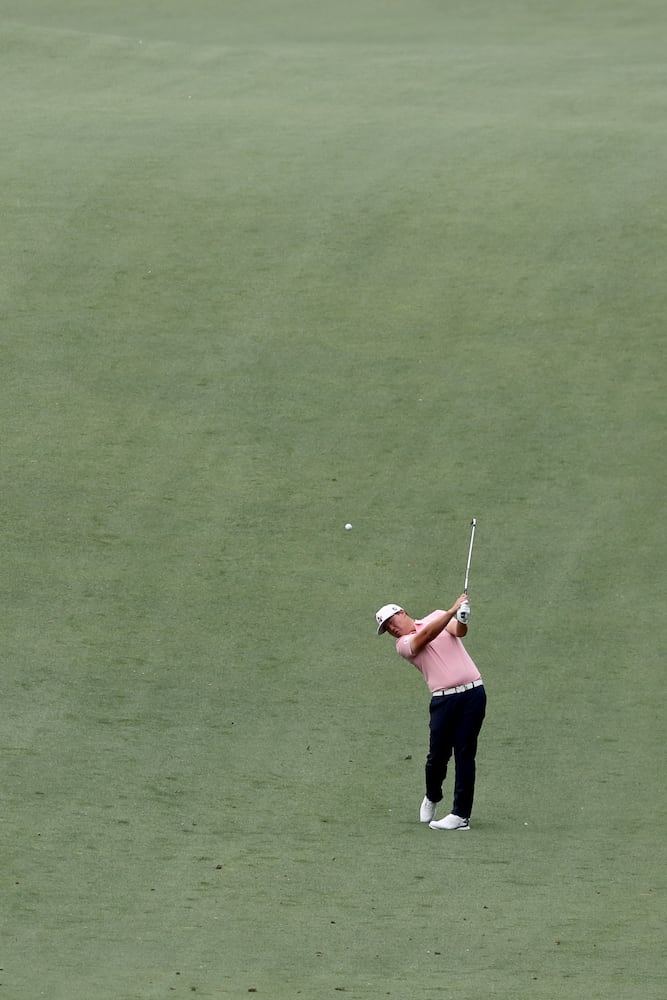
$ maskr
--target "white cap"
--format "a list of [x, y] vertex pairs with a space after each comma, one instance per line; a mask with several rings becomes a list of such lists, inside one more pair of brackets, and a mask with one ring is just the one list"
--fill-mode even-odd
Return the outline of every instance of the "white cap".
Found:
[[385, 624], [387, 620], [397, 613], [403, 610], [401, 607], [395, 604], [387, 604], [379, 609], [376, 613], [376, 620], [378, 624], [377, 632], [378, 636], [382, 634], [386, 631]]

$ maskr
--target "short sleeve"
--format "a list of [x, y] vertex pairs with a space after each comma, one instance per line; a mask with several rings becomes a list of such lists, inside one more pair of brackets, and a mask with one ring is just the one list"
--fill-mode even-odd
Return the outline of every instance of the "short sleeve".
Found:
[[413, 657], [411, 642], [411, 635], [405, 635], [396, 640], [396, 647], [397, 653], [406, 659], [411, 661]]

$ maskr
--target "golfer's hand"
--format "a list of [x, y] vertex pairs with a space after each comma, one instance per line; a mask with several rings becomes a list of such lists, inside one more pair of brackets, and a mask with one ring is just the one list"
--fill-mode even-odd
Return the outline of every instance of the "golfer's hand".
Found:
[[458, 597], [454, 604], [450, 610], [454, 616], [463, 603], [469, 601], [468, 595], [464, 593]]
[[464, 625], [468, 624], [470, 618], [471, 610], [470, 603], [466, 600], [459, 608], [456, 614], [456, 620], [460, 623]]

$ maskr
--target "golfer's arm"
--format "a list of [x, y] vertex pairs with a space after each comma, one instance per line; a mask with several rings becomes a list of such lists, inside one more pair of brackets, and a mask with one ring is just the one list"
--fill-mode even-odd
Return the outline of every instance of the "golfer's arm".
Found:
[[456, 612], [450, 609], [420, 628], [416, 633], [411, 636], [411, 644], [412, 654], [416, 655], [419, 653], [448, 626], [449, 622], [454, 618]]
[[454, 616], [447, 626], [447, 631], [452, 635], [458, 638], [462, 638], [466, 636], [468, 629], [467, 625], [458, 621]]

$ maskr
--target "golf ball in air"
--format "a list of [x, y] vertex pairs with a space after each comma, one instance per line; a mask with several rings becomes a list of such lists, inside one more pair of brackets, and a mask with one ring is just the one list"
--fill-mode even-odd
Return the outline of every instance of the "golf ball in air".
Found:
[[345, 530], [349, 530], [348, 531], [352, 529], [352, 524], [348, 522], [348, 523], [345, 524]]

